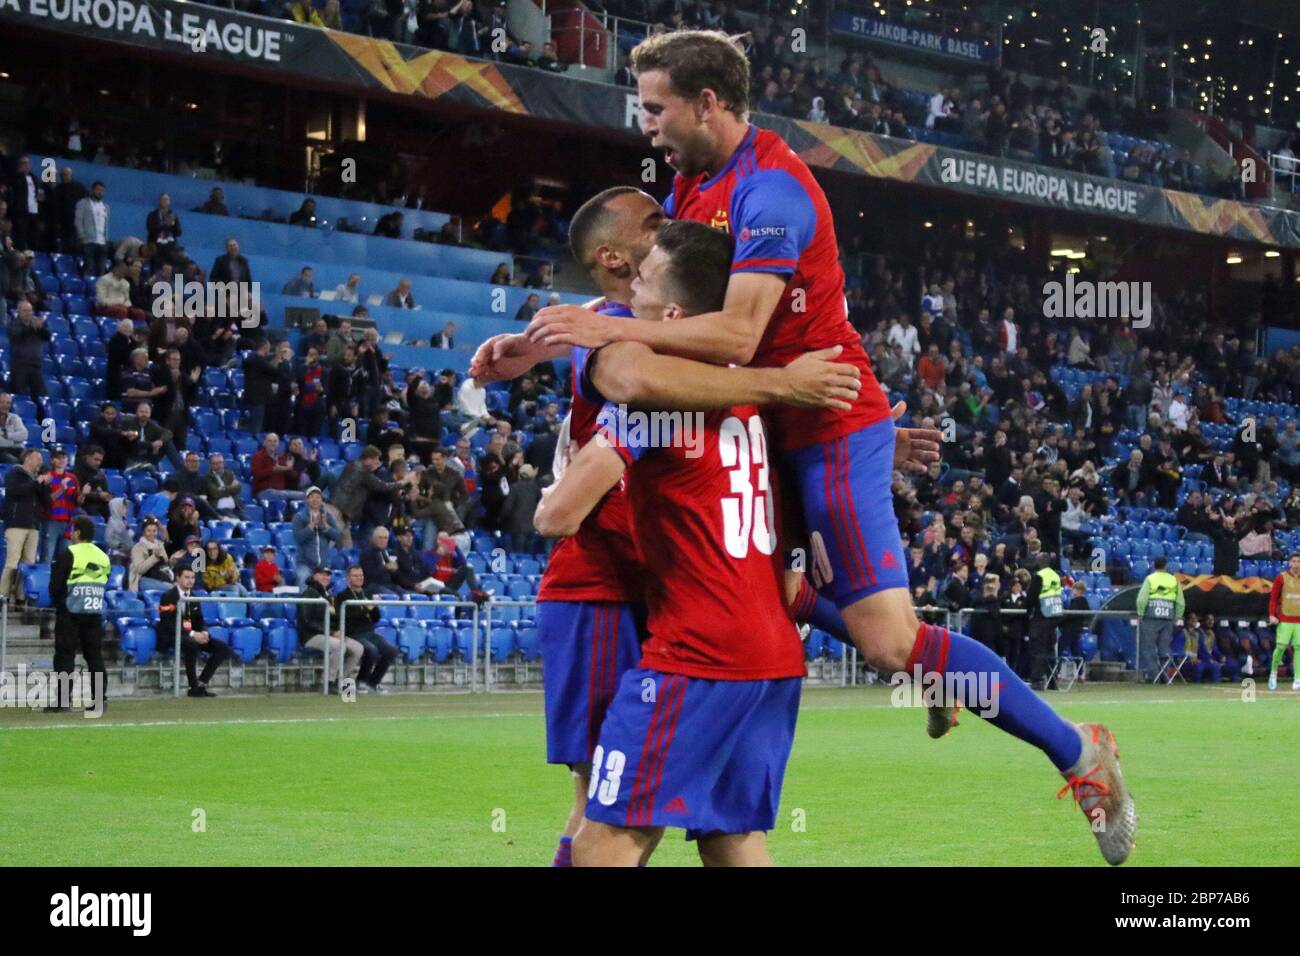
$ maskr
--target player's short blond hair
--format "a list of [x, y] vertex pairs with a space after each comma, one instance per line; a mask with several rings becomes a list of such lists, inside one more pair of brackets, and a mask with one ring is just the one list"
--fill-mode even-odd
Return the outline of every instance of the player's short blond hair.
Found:
[[630, 52], [629, 64], [635, 74], [661, 70], [668, 74], [673, 93], [686, 98], [695, 98], [705, 89], [713, 90], [718, 99], [730, 112], [742, 117], [748, 112], [750, 73], [748, 60], [735, 39], [720, 31], [683, 30], [647, 37]]

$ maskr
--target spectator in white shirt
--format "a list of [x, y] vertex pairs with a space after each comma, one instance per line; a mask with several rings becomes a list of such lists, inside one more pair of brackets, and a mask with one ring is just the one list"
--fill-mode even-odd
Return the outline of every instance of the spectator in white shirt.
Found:
[[0, 462], [8, 464], [18, 464], [21, 460], [21, 453], [28, 439], [28, 430], [21, 417], [12, 411], [12, 397], [7, 393], [0, 393]]
[[929, 101], [929, 111], [925, 121], [926, 129], [946, 128], [948, 119], [952, 116], [954, 107], [947, 90], [941, 88]]
[[917, 332], [907, 315], [901, 314], [895, 317], [894, 324], [890, 327], [887, 337], [888, 344], [900, 347], [901, 355], [910, 373], [914, 368], [915, 362], [921, 351]]
[[90, 275], [98, 277], [104, 274], [108, 268], [109, 206], [104, 200], [105, 185], [98, 181], [92, 185], [90, 194], [77, 202], [74, 214], [74, 226], [86, 267]]
[[1019, 347], [1019, 330], [1014, 320], [1015, 310], [1011, 307], [1007, 307], [999, 326], [999, 345], [1002, 351], [1009, 355], [1015, 355]]
[[360, 276], [356, 273], [352, 273], [345, 284], [340, 284], [335, 291], [335, 300], [356, 304], [359, 300], [359, 288]]
[[1177, 431], [1182, 432], [1187, 430], [1189, 421], [1189, 408], [1181, 394], [1175, 394], [1169, 404], [1167, 416], [1169, 422]]
[[100, 309], [102, 314], [116, 314], [113, 310], [128, 310], [131, 305], [130, 293], [131, 287], [126, 275], [128, 268], [126, 263], [116, 263], [112, 269], [100, 276], [95, 285], [96, 306]]
[[495, 425], [495, 420], [488, 412], [486, 404], [486, 390], [471, 377], [467, 376], [459, 388], [456, 401], [457, 411], [466, 419], [461, 428], [464, 435], [470, 435], [480, 427], [490, 427]]

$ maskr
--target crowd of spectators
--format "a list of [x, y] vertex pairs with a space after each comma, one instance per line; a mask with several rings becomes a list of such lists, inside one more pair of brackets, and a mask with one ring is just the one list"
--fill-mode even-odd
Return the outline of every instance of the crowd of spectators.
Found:
[[[353, 328], [350, 318], [320, 319], [293, 344], [246, 316], [217, 317], [205, 308], [196, 318], [157, 305], [151, 286], [158, 279], [253, 282], [253, 268], [234, 237], [207, 272], [184, 253], [183, 217], [163, 195], [141, 229], [145, 237], [120, 240], [102, 182], [62, 203], [60, 188], [78, 185], [69, 169], [52, 192], [28, 178], [30, 165], [22, 162], [2, 183], [0, 222], [7, 265], [21, 263], [20, 282], [5, 271], [9, 388], [25, 402], [21, 413], [9, 392], [0, 393], [0, 464], [6, 465], [7, 594], [22, 591], [17, 565], [50, 560], [66, 545], [71, 517], [84, 513], [103, 524], [105, 548], [125, 570], [123, 585], [131, 591], [172, 588], [184, 568], [194, 570], [196, 589], [238, 595], [307, 585], [317, 567], [336, 569], [355, 559], [372, 593], [466, 591], [477, 601], [488, 597], [465, 558], [473, 531], [500, 532], [504, 543], [523, 553], [544, 548], [531, 523], [543, 481], [548, 481], [561, 424], [554, 369], [542, 366], [489, 410], [486, 392], [448, 370], [394, 374], [374, 327]], [[107, 399], [87, 427], [73, 463], [60, 447], [43, 454], [32, 445], [52, 443], [41, 423], [48, 397], [41, 369], [51, 338], [27, 249], [14, 249], [15, 217], [19, 236], [39, 249], [80, 254], [99, 321], [117, 322], [105, 345], [104, 386]], [[252, 455], [198, 454], [187, 439], [202, 401], [202, 373], [215, 368], [238, 376], [241, 425], [261, 444]], [[234, 549], [227, 542], [243, 542], [252, 505], [292, 522], [294, 551]], [[109, 490], [109, 476], [152, 478], [157, 488], [138, 501]], [[363, 318], [364, 279], [355, 272], [333, 292]], [[323, 462], [317, 439], [357, 447], [355, 460]], [[503, 281], [547, 290], [552, 282], [550, 263], [540, 263], [525, 277]], [[36, 215], [9, 217], [8, 198], [25, 194], [39, 197]], [[390, 305], [416, 308], [407, 279], [384, 297]], [[314, 294], [309, 267], [285, 291]], [[437, 347], [454, 348], [455, 322], [433, 335]], [[294, 214], [295, 225], [313, 228], [310, 199]], [[202, 211], [226, 214], [219, 186]], [[231, 538], [213, 537], [213, 523], [230, 525]], [[48, 208], [66, 206], [68, 214], [48, 215]]]
[[[130, 568], [129, 587], [174, 580], [176, 567], [206, 555], [222, 570], [199, 575], [202, 586], [269, 589], [306, 583], [316, 565], [332, 565], [354, 544], [372, 586], [424, 592], [452, 580], [475, 589], [462, 557], [472, 530], [498, 531], [520, 551], [537, 546], [530, 519], [559, 439], [561, 382], [547, 366], [513, 384], [505, 402], [489, 410], [485, 390], [450, 373], [394, 375], [375, 329], [319, 319], [297, 345], [272, 338], [263, 323], [157, 313], [150, 289], [155, 278], [252, 280], [252, 267], [233, 237], [207, 273], [184, 254], [183, 216], [161, 195], [138, 237], [109, 246], [111, 206], [101, 183], [61, 200], [46, 196], [60, 215], [7, 215], [14, 200], [40, 190], [21, 163], [7, 180], [0, 229], [11, 268], [5, 290], [16, 311], [9, 323], [10, 389], [38, 404], [44, 397], [39, 361], [50, 337], [39, 312], [42, 295], [15, 233], [50, 248], [77, 249], [94, 281], [96, 312], [119, 323], [107, 346], [106, 401], [74, 463], [52, 457], [34, 531], [40, 555], [53, 556], [71, 516], [81, 510], [106, 520], [115, 557]], [[1279, 558], [1278, 532], [1300, 527], [1300, 439], [1294, 421], [1232, 419], [1227, 399], [1300, 400], [1300, 348], [1261, 357], [1254, 346], [1259, 314], [1227, 331], [1210, 323], [1203, 292], [1192, 286], [1155, 303], [1152, 326], [1140, 331], [1118, 320], [1052, 321], [1042, 318], [1043, 287], [1052, 276], [1004, 243], [934, 242], [908, 260], [875, 255], [851, 235], [842, 250], [850, 315], [885, 386], [907, 400], [913, 416], [952, 431], [943, 469], [894, 479], [898, 517], [907, 539], [911, 583], [918, 604], [1015, 606], [1027, 593], [1025, 577], [1043, 552], [1082, 561], [1092, 557], [1090, 522], [1115, 515], [1119, 506], [1163, 509], [1213, 545], [1215, 573], [1236, 574], [1241, 561]], [[224, 366], [241, 373], [243, 424], [262, 444], [238, 475], [223, 455], [184, 453], [203, 369]], [[277, 554], [235, 581], [219, 542], [204, 539], [203, 520], [240, 520], [249, 502], [288, 503], [300, 560], [283, 570]], [[0, 396], [0, 456], [21, 470], [38, 421], [22, 421], [8, 395]], [[138, 506], [108, 494], [101, 469], [157, 474], [160, 489]], [[366, 445], [338, 474], [323, 468], [311, 440], [324, 437]], [[490, 280], [548, 290], [554, 278], [544, 262], [522, 279], [504, 261]], [[362, 310], [364, 276], [356, 272], [333, 292]], [[1214, 448], [1202, 427], [1234, 427], [1232, 448]], [[1097, 373], [1086, 385], [1066, 388], [1061, 367]], [[394, 304], [414, 307], [408, 281], [387, 294]], [[285, 291], [313, 294], [309, 268]], [[310, 229], [314, 212], [308, 200], [295, 215], [297, 225]], [[1122, 563], [1107, 559], [1104, 569], [1117, 583], [1126, 580]], [[539, 292], [515, 317], [526, 321], [543, 302]], [[433, 344], [454, 347], [455, 327], [444, 327]], [[8, 551], [15, 567], [27, 541]]]
[[[1231, 331], [1210, 323], [1203, 292], [1193, 288], [1156, 303], [1151, 327], [1140, 331], [1121, 319], [1052, 321], [1042, 316], [1043, 287], [1053, 277], [1011, 248], [962, 241], [928, 246], [917, 261], [868, 254], [852, 239], [843, 247], [851, 319], [861, 334], [877, 375], [894, 397], [906, 400], [912, 420], [948, 431], [943, 463], [918, 476], [895, 473], [895, 506], [906, 546], [912, 595], [919, 606], [979, 609], [991, 621], [997, 608], [1023, 607], [1039, 554], [1068, 559], [1084, 606], [1091, 571], [1118, 585], [1134, 580], [1126, 559], [1097, 549], [1103, 523], [1118, 521], [1120, 507], [1154, 509], [1185, 529], [1186, 540], [1206, 540], [1213, 548], [1213, 573], [1236, 576], [1244, 560], [1278, 560], [1284, 556], [1277, 536], [1300, 527], [1300, 437], [1295, 420], [1228, 414], [1228, 399], [1285, 402], [1300, 400], [1300, 348], [1260, 357], [1254, 346], [1258, 315]], [[1009, 657], [1023, 642], [1024, 618], [997, 615], [997, 623], [971, 624]], [[1202, 429], [1232, 427], [1231, 447], [1215, 447]], [[1087, 384], [1066, 384], [1061, 368], [1089, 373]]]

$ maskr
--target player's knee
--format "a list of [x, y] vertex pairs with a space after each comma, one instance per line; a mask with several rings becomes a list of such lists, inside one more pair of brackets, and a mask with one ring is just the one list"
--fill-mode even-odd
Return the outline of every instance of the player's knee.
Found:
[[881, 592], [845, 609], [843, 613], [857, 646], [868, 664], [876, 670], [892, 672], [904, 669], [913, 649], [919, 624], [909, 601], [894, 600], [891, 592]]
[[601, 836], [597, 829], [588, 824], [581, 827], [572, 838], [571, 845], [574, 866], [578, 867], [602, 865], [600, 860]]
[[706, 867], [722, 867], [727, 865], [727, 855], [724, 849], [719, 846], [716, 841], [702, 840], [698, 844], [697, 849], [702, 865]]

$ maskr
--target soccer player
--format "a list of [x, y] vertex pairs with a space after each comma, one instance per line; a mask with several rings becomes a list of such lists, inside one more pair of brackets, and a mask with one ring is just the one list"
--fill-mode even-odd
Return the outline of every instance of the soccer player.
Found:
[[[1074, 725], [1060, 717], [991, 651], [973, 639], [918, 620], [912, 607], [899, 534], [892, 507], [890, 458], [895, 439], [888, 405], [847, 317], [834, 228], [826, 198], [803, 161], [777, 135], [748, 124], [749, 64], [726, 34], [708, 31], [680, 31], [648, 38], [634, 49], [630, 61], [637, 78], [643, 129], [677, 172], [666, 212], [730, 232], [736, 240], [731, 280], [720, 308], [676, 322], [614, 320], [575, 306], [552, 306], [538, 313], [526, 333], [544, 345], [567, 344], [594, 348], [630, 340], [657, 352], [722, 364], [777, 366], [803, 350], [837, 346], [862, 372], [863, 386], [851, 410], [775, 408], [768, 415], [789, 489], [799, 497], [813, 557], [814, 585], [838, 604], [854, 644], [874, 668], [886, 673], [922, 671], [924, 681], [939, 681], [955, 695], [928, 713], [931, 737], [946, 734], [960, 704], [1046, 753], [1090, 822], [1104, 858], [1116, 865], [1131, 853], [1138, 819], [1122, 777], [1112, 734], [1099, 724]], [[996, 708], [979, 703], [976, 675], [990, 675], [999, 690]]]
[[[580, 525], [570, 529], [552, 553], [539, 590], [537, 624], [542, 654], [548, 763], [568, 765], [575, 781], [575, 801], [551, 865], [571, 866], [571, 842], [583, 818], [593, 749], [608, 705], [622, 675], [640, 659], [642, 634], [638, 622], [644, 574], [631, 533], [631, 517], [624, 490], [614, 485]], [[621, 383], [616, 400], [660, 402], [677, 407], [715, 407], [748, 401], [838, 402], [845, 407], [857, 396], [858, 374], [853, 366], [831, 364], [835, 349], [798, 360], [785, 369], [724, 369], [688, 360], [652, 355]], [[570, 244], [576, 260], [592, 277], [605, 299], [603, 313], [630, 318], [631, 283], [665, 216], [658, 202], [637, 188], [615, 187], [590, 198], [576, 213], [570, 225]], [[570, 443], [575, 453], [589, 442], [606, 399], [582, 384], [589, 350], [575, 347], [572, 351], [573, 391], [569, 425]], [[489, 375], [487, 367], [493, 348], [486, 346], [471, 373], [488, 378], [518, 375], [536, 362], [555, 358], [571, 350], [566, 345], [540, 353], [525, 336], [502, 336], [502, 353]], [[564, 451], [557, 453], [557, 465], [563, 465]]]
[[1292, 648], [1292, 690], [1300, 690], [1300, 613], [1300, 552], [1293, 552], [1289, 557], [1287, 571], [1277, 576], [1272, 585], [1269, 607], [1269, 623], [1276, 625], [1274, 650], [1272, 655], [1268, 686], [1269, 690], [1276, 690], [1278, 672], [1288, 646]]
[[[785, 599], [766, 434], [754, 404], [681, 416], [653, 449], [635, 438], [627, 406], [609, 402], [600, 416], [601, 432], [579, 452], [537, 509], [536, 526], [547, 535], [572, 533], [632, 465], [626, 483], [636, 537], [646, 569], [647, 638], [639, 665], [624, 674], [606, 715], [593, 756], [585, 819], [573, 843], [577, 865], [635, 865], [645, 861], [667, 825], [685, 828], [706, 865], [769, 865], [765, 833], [774, 826], [795, 723], [804, 668], [802, 645]], [[667, 319], [714, 309], [722, 302], [732, 250], [731, 238], [695, 223], [664, 224], [633, 285], [632, 306], [637, 317]], [[643, 363], [661, 358], [636, 343], [620, 343], [588, 356], [580, 374], [590, 395], [613, 391], [622, 375], [635, 376]]]

